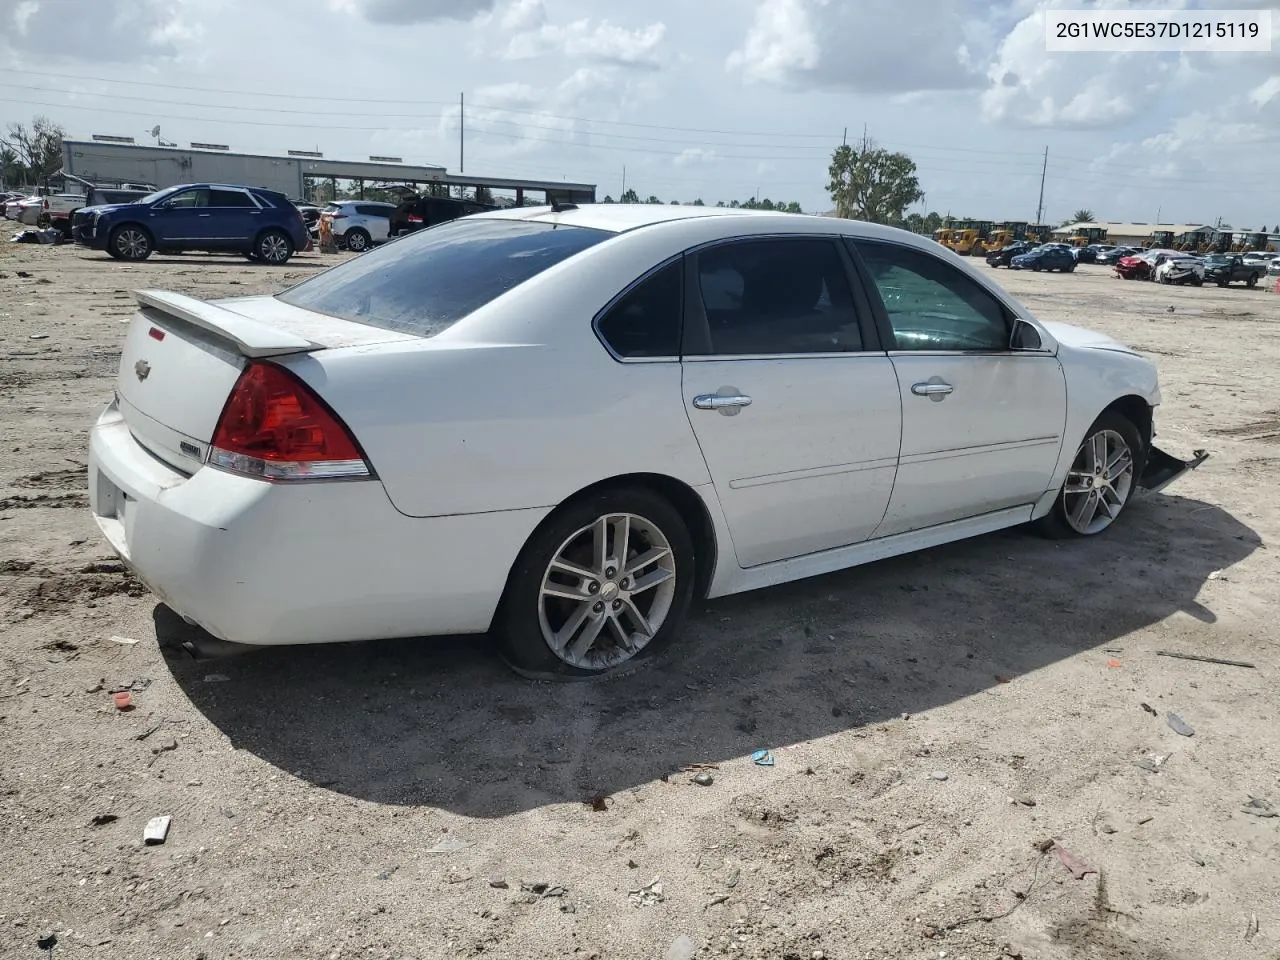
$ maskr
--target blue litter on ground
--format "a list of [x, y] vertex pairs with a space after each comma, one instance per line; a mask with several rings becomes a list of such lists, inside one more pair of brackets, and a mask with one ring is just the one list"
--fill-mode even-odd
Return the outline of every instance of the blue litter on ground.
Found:
[[752, 760], [756, 765], [765, 766], [770, 766], [774, 765], [774, 759], [769, 750], [765, 749], [756, 750], [752, 755]]

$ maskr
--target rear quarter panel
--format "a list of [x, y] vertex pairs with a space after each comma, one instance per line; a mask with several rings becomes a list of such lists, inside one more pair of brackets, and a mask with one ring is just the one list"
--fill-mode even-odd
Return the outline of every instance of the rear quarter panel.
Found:
[[287, 360], [287, 365], [317, 390], [353, 430], [398, 509], [410, 516], [431, 516], [553, 506], [593, 483], [632, 472], [660, 473], [694, 486], [711, 482], [684, 409], [679, 361], [622, 363], [612, 358], [593, 331], [592, 320], [623, 288], [683, 248], [682, 242], [645, 230], [621, 243], [614, 238], [508, 292], [435, 337], [402, 343], [324, 351]]

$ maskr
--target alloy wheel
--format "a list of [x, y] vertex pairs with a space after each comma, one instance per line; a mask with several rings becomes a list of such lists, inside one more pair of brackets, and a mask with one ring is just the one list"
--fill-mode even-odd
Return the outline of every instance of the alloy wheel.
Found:
[[259, 248], [259, 253], [262, 259], [270, 263], [283, 263], [289, 259], [289, 241], [280, 234], [269, 234], [262, 239]]
[[599, 517], [593, 523], [576, 531], [561, 544], [544, 572], [538, 603], [539, 623], [546, 646], [564, 663], [583, 670], [603, 671], [632, 659], [657, 635], [671, 611], [676, 589], [675, 556], [669, 541], [655, 523], [633, 513], [614, 513]]
[[139, 259], [146, 255], [149, 249], [149, 242], [146, 236], [142, 231], [135, 228], [126, 228], [119, 233], [116, 240], [116, 247], [118, 252], [128, 259]]
[[1096, 432], [1086, 439], [1079, 449], [1068, 473], [1062, 494], [1065, 518], [1069, 526], [1078, 534], [1091, 535], [1099, 533], [1111, 525], [1126, 505], [1133, 488], [1135, 466], [1133, 453], [1124, 437], [1114, 430], [1104, 429]]

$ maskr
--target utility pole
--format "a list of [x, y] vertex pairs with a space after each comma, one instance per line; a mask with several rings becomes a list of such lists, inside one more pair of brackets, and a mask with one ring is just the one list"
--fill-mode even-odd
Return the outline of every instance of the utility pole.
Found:
[[[626, 165], [624, 164], [622, 168], [622, 196], [625, 196], [627, 190], [626, 181]], [[626, 202], [622, 201], [620, 197], [620, 202]]]
[[1044, 189], [1047, 170], [1047, 162], [1048, 148], [1046, 145], [1042, 169], [1042, 178], [1041, 178], [1039, 199], [1037, 208], [1036, 223], [1038, 224], [1042, 223]]
[[461, 173], [465, 172], [465, 100], [464, 93], [460, 93], [460, 138], [459, 149], [460, 153], [459, 172]]
[[842, 146], [847, 146], [847, 126], [846, 126], [843, 133], [842, 140]]

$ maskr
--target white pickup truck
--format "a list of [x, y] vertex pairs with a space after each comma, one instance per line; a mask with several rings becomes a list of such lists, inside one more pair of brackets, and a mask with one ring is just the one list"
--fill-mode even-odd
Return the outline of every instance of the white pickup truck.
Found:
[[47, 225], [61, 228], [69, 232], [71, 218], [75, 211], [84, 207], [115, 203], [128, 203], [138, 199], [150, 191], [144, 188], [104, 188], [89, 186], [86, 193], [61, 193], [29, 198], [16, 204], [10, 202], [5, 213], [9, 219], [18, 220], [26, 225], [39, 226]]

